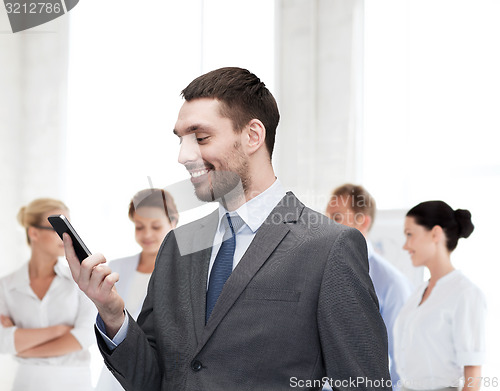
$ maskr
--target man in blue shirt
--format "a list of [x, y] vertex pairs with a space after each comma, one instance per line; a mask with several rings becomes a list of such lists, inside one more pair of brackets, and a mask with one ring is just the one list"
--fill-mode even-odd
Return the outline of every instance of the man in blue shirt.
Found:
[[376, 207], [374, 198], [361, 186], [346, 184], [335, 189], [327, 206], [326, 211], [327, 216], [341, 224], [358, 229], [367, 239], [368, 255], [370, 274], [379, 302], [380, 312], [387, 328], [391, 379], [395, 390], [399, 379], [395, 365], [393, 339], [393, 325], [400, 310], [411, 293], [411, 285], [409, 281], [402, 273], [379, 254], [375, 252], [372, 244], [368, 239], [368, 234], [374, 222]]

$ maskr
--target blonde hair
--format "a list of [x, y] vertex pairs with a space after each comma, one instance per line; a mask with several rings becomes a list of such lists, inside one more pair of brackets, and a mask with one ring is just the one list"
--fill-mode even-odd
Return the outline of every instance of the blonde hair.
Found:
[[68, 211], [70, 210], [68, 208], [62, 201], [50, 198], [40, 198], [34, 200], [26, 206], [21, 207], [17, 215], [17, 219], [20, 224], [26, 229], [26, 235], [28, 244], [30, 244], [30, 240], [28, 234], [28, 228], [32, 226], [42, 225], [43, 221], [42, 221], [44, 214], [54, 210], [60, 209]]

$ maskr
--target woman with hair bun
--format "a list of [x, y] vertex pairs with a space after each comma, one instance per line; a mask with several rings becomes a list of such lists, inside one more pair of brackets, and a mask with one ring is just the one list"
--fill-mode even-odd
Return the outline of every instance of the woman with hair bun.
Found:
[[460, 238], [467, 238], [474, 231], [470, 211], [460, 209], [454, 210], [443, 201], [429, 201], [418, 204], [406, 214], [404, 230], [406, 242], [403, 248], [409, 252], [414, 267], [425, 266], [430, 272], [430, 279], [422, 284], [410, 297], [400, 312], [394, 326], [395, 359], [400, 372], [403, 390], [459, 390], [479, 390], [481, 380], [481, 370], [485, 357], [485, 330], [486, 301], [480, 289], [458, 270], [454, 268], [451, 262], [451, 253], [455, 249]]
[[18, 221], [25, 228], [27, 241], [32, 252], [29, 261], [16, 271], [0, 279], [0, 353], [13, 355], [19, 363], [12, 390], [17, 391], [86, 391], [91, 390], [90, 375], [90, 354], [87, 348], [96, 341], [92, 329], [96, 313], [92, 302], [83, 295], [74, 282], [66, 263], [58, 263], [58, 257], [64, 256], [63, 242], [47, 221], [47, 217], [53, 214], [64, 214], [68, 217], [68, 209], [63, 202], [49, 198], [41, 198], [33, 201], [18, 212]]
[[[163, 240], [169, 231], [176, 227], [178, 219], [178, 212], [172, 196], [166, 190], [153, 188], [142, 190], [135, 194], [129, 205], [129, 219], [135, 224], [135, 238], [142, 250], [139, 254], [111, 261], [109, 265], [112, 270], [120, 275], [120, 279], [116, 284], [117, 293], [124, 299], [126, 309], [134, 319], [137, 319], [146, 296], [149, 280], [154, 269], [156, 257]], [[107, 369], [103, 368], [95, 391], [106, 391], [123, 390], [121, 385]]]

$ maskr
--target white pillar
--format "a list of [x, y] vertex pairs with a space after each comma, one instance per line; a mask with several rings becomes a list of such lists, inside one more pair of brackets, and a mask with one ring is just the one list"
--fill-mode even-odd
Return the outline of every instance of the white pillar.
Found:
[[363, 0], [277, 0], [278, 25], [277, 30], [278, 59], [277, 63], [278, 97], [281, 119], [277, 135], [277, 151], [274, 161], [277, 173], [286, 187], [292, 189], [298, 197], [317, 210], [324, 211], [331, 189], [346, 181], [355, 181], [359, 178], [358, 166], [360, 168], [358, 152], [361, 147], [362, 84], [362, 32]]

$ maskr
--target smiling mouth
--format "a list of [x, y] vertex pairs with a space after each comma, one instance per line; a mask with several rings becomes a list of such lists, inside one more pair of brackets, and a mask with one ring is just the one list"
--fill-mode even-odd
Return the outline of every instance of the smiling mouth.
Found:
[[192, 178], [197, 178], [202, 176], [208, 174], [209, 170], [205, 168], [205, 169], [189, 171], [190, 174]]
[[214, 169], [213, 168], [205, 165], [201, 166], [186, 166], [187, 171], [189, 172], [191, 181], [193, 185], [198, 185], [206, 181], [210, 172]]

